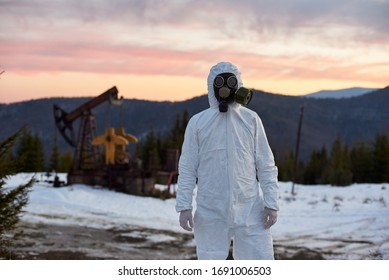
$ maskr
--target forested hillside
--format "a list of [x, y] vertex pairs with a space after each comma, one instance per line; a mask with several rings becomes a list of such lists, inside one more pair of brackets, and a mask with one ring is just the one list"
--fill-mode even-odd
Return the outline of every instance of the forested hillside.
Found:
[[[300, 159], [306, 166], [312, 159], [312, 153], [318, 153], [324, 149], [328, 158], [335, 142], [339, 141], [350, 152], [355, 147], [359, 147], [363, 144], [372, 153], [374, 145], [382, 135], [389, 135], [389, 87], [358, 97], [338, 99], [318, 99], [272, 94], [255, 90], [253, 99], [249, 106], [252, 110], [256, 111], [263, 121], [271, 146], [280, 165], [285, 165], [289, 166], [296, 142], [298, 122], [301, 106], [304, 106], [304, 113], [300, 149]], [[181, 102], [156, 102], [140, 100], [124, 100], [122, 106], [115, 106], [107, 104], [102, 104], [91, 112], [96, 116], [97, 133], [101, 135], [107, 126], [124, 127], [126, 131], [138, 137], [144, 147], [147, 138], [150, 142], [150, 131], [153, 137], [162, 139], [168, 137], [174, 130], [178, 117], [186, 112], [188, 118], [209, 106], [206, 95]], [[68, 113], [92, 98], [49, 98], [16, 103], [0, 105], [0, 122], [1, 132], [0, 139], [10, 135], [22, 126], [26, 124], [31, 136], [41, 139], [47, 163], [53, 147], [55, 135], [55, 125], [52, 105], [57, 104]], [[71, 154], [72, 148], [62, 139], [61, 135], [57, 135], [58, 149], [62, 152], [67, 151]]]

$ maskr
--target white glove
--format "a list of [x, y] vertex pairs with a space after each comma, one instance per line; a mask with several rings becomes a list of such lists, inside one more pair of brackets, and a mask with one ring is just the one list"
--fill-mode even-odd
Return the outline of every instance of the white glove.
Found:
[[193, 223], [192, 210], [190, 209], [188, 210], [184, 210], [180, 212], [179, 220], [180, 224], [180, 226], [184, 229], [188, 231], [192, 231], [193, 227]]
[[263, 222], [265, 229], [268, 229], [276, 223], [277, 219], [277, 211], [269, 208], [264, 208], [263, 215]]

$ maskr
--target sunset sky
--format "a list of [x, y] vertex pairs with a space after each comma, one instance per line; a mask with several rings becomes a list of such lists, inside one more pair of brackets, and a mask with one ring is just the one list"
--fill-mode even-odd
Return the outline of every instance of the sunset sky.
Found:
[[206, 80], [211, 66], [220, 61], [230, 61], [240, 68], [245, 86], [270, 92], [293, 95], [304, 94], [324, 89], [337, 89], [357, 86], [379, 88], [389, 85], [389, 0], [241, 0], [237, 1], [205, 0], [87, 0], [0, 0], [0, 72], [5, 71], [0, 77], [0, 104], [46, 97], [95, 96], [116, 85], [121, 95], [128, 98], [178, 101], [205, 94], [207, 90]]

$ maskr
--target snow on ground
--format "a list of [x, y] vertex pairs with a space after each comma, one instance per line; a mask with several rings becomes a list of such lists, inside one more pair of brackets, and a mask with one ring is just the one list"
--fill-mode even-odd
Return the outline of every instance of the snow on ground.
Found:
[[[122, 225], [133, 225], [151, 228], [179, 231], [181, 227], [177, 224], [178, 214], [174, 211], [175, 203], [175, 199], [162, 200], [157, 198], [129, 195], [113, 191], [97, 186], [93, 187], [79, 184], [57, 188], [53, 188], [51, 183], [41, 182], [48, 179], [37, 174], [35, 178], [40, 181], [35, 183], [29, 195], [29, 203], [25, 208], [25, 213], [21, 219], [31, 222], [40, 222], [63, 225], [78, 225], [99, 228], [110, 228], [114, 227], [118, 228]], [[6, 186], [13, 187], [29, 180], [34, 175], [23, 173], [9, 178], [6, 182]], [[66, 174], [59, 174], [60, 180], [66, 181]]]
[[293, 197], [290, 193], [291, 184], [281, 183], [281, 209], [278, 222], [273, 231], [274, 238], [285, 245], [284, 241], [295, 246], [301, 245], [313, 249], [319, 249], [324, 247], [343, 258], [347, 255], [347, 259], [374, 258], [389, 259], [389, 184], [356, 184], [349, 187], [314, 186], [297, 186], [297, 195]]
[[[389, 259], [389, 184], [357, 184], [347, 187], [333, 187], [325, 185], [315, 186], [295, 185], [296, 195], [290, 195], [291, 183], [280, 182], [280, 208], [278, 221], [272, 230], [275, 241], [292, 246], [303, 246], [309, 248], [325, 248], [341, 258], [358, 259], [370, 254], [378, 258]], [[61, 225], [78, 225], [105, 229], [112, 228], [121, 228], [129, 225], [180, 232], [184, 232], [178, 225], [178, 215], [175, 211], [175, 199], [162, 199], [129, 195], [112, 191], [99, 187], [93, 187], [82, 185], [75, 185], [58, 188], [53, 188], [51, 184], [43, 180], [54, 178], [47, 178], [40, 173], [34, 177], [40, 181], [34, 184], [29, 195], [29, 203], [26, 207], [22, 220], [30, 222], [38, 222]], [[6, 181], [6, 188], [11, 188], [26, 182], [33, 174], [23, 173], [10, 177]], [[59, 174], [61, 180], [66, 180], [66, 174]], [[153, 238], [167, 239], [165, 235], [157, 236]]]

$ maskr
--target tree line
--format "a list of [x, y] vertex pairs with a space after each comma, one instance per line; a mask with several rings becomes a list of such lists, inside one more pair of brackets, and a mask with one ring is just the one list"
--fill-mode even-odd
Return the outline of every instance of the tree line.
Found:
[[186, 127], [189, 120], [189, 115], [188, 111], [184, 111], [182, 115], [177, 113], [174, 124], [172, 128], [166, 135], [156, 134], [152, 128], [146, 136], [144, 141], [141, 141], [137, 146], [136, 155], [141, 161], [142, 169], [146, 170], [155, 171], [160, 170], [165, 168], [167, 163], [167, 151], [170, 149], [178, 150], [180, 152], [184, 140], [184, 136]]
[[[19, 167], [20, 172], [68, 172], [72, 164], [73, 158], [73, 151], [60, 152], [58, 141], [58, 135], [56, 130], [54, 130], [51, 147], [44, 147], [39, 134], [33, 133], [30, 129], [26, 128], [19, 133], [18, 141], [15, 144], [15, 148], [8, 156], [10, 161], [20, 162]], [[147, 133], [146, 137], [139, 142], [136, 147], [135, 156], [140, 161], [141, 169], [154, 171], [159, 170], [164, 168], [166, 164], [166, 150], [173, 149], [180, 150], [183, 142], [185, 129], [189, 119], [189, 113], [185, 111], [181, 114], [177, 114], [174, 125], [170, 131], [165, 135], [158, 134], [152, 129]]]
[[[372, 143], [360, 142], [350, 147], [342, 141], [339, 135], [333, 142], [328, 152], [324, 145], [321, 149], [312, 151], [307, 163], [300, 161], [296, 169], [296, 183], [311, 185], [318, 184], [327, 184], [339, 186], [346, 186], [355, 183], [376, 183], [389, 182], [389, 139], [387, 135], [383, 134], [378, 134]], [[286, 159], [278, 160], [279, 174], [279, 181], [292, 181], [293, 177], [294, 163], [294, 154], [290, 153]]]
[[[19, 134], [18, 141], [15, 143], [15, 147], [13, 151], [9, 156], [11, 161], [19, 162], [19, 170], [22, 172], [53, 172], [51, 171], [60, 172], [67, 172], [72, 164], [73, 156], [73, 152], [67, 151], [61, 153], [59, 148], [57, 131], [55, 130], [53, 134], [52, 146], [48, 148], [43, 146], [41, 138], [37, 133], [33, 133], [29, 128], [24, 128]], [[48, 162], [46, 162], [46, 156], [48, 152]]]
[[[276, 158], [276, 163], [279, 169], [279, 181], [291, 181], [295, 178], [296, 183], [311, 185], [322, 184], [327, 184], [339, 186], [345, 186], [355, 183], [376, 183], [389, 182], [389, 139], [387, 135], [383, 134], [378, 134], [373, 143], [359, 142], [351, 147], [342, 141], [340, 135], [335, 139], [329, 150], [324, 146], [320, 149], [312, 151], [307, 162], [301, 161], [298, 164], [296, 169], [294, 169], [294, 155], [291, 151], [286, 158]], [[166, 162], [166, 151], [168, 148], [181, 150], [186, 126], [189, 119], [187, 112], [184, 112], [183, 116], [177, 115], [174, 126], [168, 135], [164, 137], [156, 134], [152, 129], [147, 135], [145, 141], [138, 145], [137, 153], [138, 157], [142, 159], [142, 167], [146, 170], [157, 170], [163, 167]], [[296, 176], [294, 176], [294, 170], [296, 170]]]
[[[320, 149], [312, 151], [308, 160], [299, 162], [296, 169], [296, 174], [294, 174], [294, 155], [292, 151], [286, 157], [278, 158], [276, 153], [276, 163], [279, 169], [279, 181], [292, 181], [294, 177], [296, 183], [313, 185], [318, 184], [328, 184], [340, 186], [345, 186], [354, 183], [374, 183], [389, 182], [389, 137], [384, 134], [380, 134], [371, 142], [360, 142], [351, 146], [343, 142], [339, 135], [328, 149], [324, 146]], [[39, 172], [46, 171], [67, 172], [72, 164], [73, 151], [59, 152], [57, 131], [53, 133], [52, 145], [48, 149], [43, 147], [42, 142], [38, 134], [34, 134], [26, 128], [21, 135], [15, 153], [9, 157], [23, 163], [20, 170], [24, 172]], [[172, 149], [181, 150], [186, 126], [189, 120], [189, 113], [185, 111], [176, 115], [174, 124], [169, 132], [165, 134], [158, 134], [152, 127], [144, 138], [136, 145], [135, 156], [143, 170], [154, 171], [164, 169], [167, 162], [167, 150]], [[48, 162], [45, 162], [45, 153], [49, 153]]]

